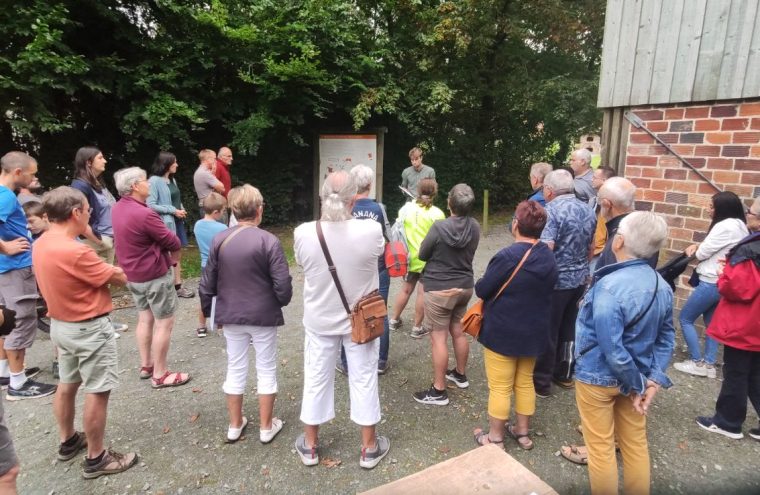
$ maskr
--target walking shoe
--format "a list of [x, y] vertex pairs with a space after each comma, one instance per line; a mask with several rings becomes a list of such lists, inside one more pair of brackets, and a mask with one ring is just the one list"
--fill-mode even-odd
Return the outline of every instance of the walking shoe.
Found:
[[67, 461], [75, 457], [79, 451], [87, 447], [87, 442], [86, 433], [75, 431], [74, 435], [75, 439], [73, 443], [67, 446], [64, 442], [60, 444], [57, 456], [58, 460], [63, 461]]
[[379, 361], [378, 363], [378, 367], [377, 371], [378, 375], [382, 375], [386, 374], [390, 367], [389, 363], [386, 361]]
[[177, 294], [178, 297], [183, 298], [193, 298], [195, 295], [194, 291], [191, 290], [183, 287], [180, 287], [180, 288], [176, 290]]
[[318, 448], [316, 444], [312, 447], [307, 447], [305, 441], [305, 434], [301, 433], [297, 438], [295, 442], [295, 448], [303, 464], [307, 466], [313, 466], [319, 464]]
[[389, 319], [389, 330], [394, 331], [398, 330], [402, 325], [402, 321], [400, 317], [398, 320], [393, 319]]
[[430, 329], [426, 328], [423, 326], [414, 326], [411, 331], [409, 335], [412, 338], [419, 339], [426, 335], [430, 333]]
[[9, 386], [8, 388], [6, 397], [8, 401], [17, 401], [27, 399], [39, 398], [51, 395], [55, 393], [57, 389], [57, 385], [47, 384], [28, 379], [21, 388], [17, 389]]
[[203, 327], [199, 327], [196, 329], [196, 333], [198, 338], [203, 338], [207, 336], [208, 334], [207, 328], [204, 325]]
[[55, 380], [56, 379], [60, 379], [59, 364], [58, 360], [54, 360], [52, 363], [52, 374]]
[[539, 391], [537, 388], [535, 391], [536, 396], [539, 398], [545, 399], [550, 397], [552, 395], [551, 394], [550, 390], [544, 391]]
[[227, 443], [233, 443], [238, 441], [248, 424], [248, 420], [246, 416], [243, 416], [242, 421], [242, 425], [238, 428], [229, 425], [226, 440]]
[[280, 419], [276, 417], [272, 419], [271, 429], [265, 430], [260, 428], [260, 443], [266, 444], [272, 441], [282, 429], [284, 422]]
[[457, 372], [456, 368], [447, 371], [445, 376], [447, 380], [452, 382], [459, 388], [463, 389], [468, 387], [469, 383], [467, 378], [465, 374], [461, 374]]
[[706, 364], [705, 362], [706, 377], [709, 378], [713, 378], [713, 379], [717, 377], [717, 373], [716, 366], [713, 364]]
[[700, 416], [696, 418], [696, 423], [702, 428], [708, 431], [720, 434], [732, 439], [742, 439], [744, 435], [740, 432], [736, 433], [730, 432], [719, 427], [713, 423], [713, 418]]
[[[42, 370], [38, 367], [32, 367], [30, 368], [25, 368], [25, 375], [27, 379], [35, 378]], [[0, 389], [4, 390], [7, 389], [10, 383], [10, 376], [6, 377], [0, 377]]]
[[86, 459], [82, 462], [83, 472], [84, 479], [93, 479], [105, 475], [113, 474], [125, 471], [135, 465], [138, 459], [137, 453], [132, 452], [123, 454], [107, 449], [104, 454], [101, 461], [95, 465], [89, 466]]
[[420, 403], [428, 405], [437, 405], [444, 406], [449, 403], [448, 395], [446, 390], [438, 391], [432, 384], [429, 389], [414, 393], [413, 396], [414, 400]]
[[117, 323], [112, 321], [111, 323], [113, 328], [115, 332], [123, 332], [127, 331], [129, 327], [127, 324], [121, 323]]
[[749, 436], [754, 439], [760, 441], [760, 428], [753, 428], [748, 431]]
[[674, 363], [673, 367], [677, 370], [682, 372], [696, 376], [707, 376], [707, 370], [704, 363], [691, 360], [686, 360], [682, 362]]
[[383, 436], [376, 436], [376, 444], [374, 450], [369, 450], [363, 447], [361, 451], [360, 460], [360, 467], [367, 469], [372, 469], [386, 456], [390, 448], [390, 442], [388, 438]]
[[336, 371], [342, 374], [347, 376], [348, 375], [348, 371], [347, 366], [343, 365], [341, 362], [337, 362], [335, 367]]

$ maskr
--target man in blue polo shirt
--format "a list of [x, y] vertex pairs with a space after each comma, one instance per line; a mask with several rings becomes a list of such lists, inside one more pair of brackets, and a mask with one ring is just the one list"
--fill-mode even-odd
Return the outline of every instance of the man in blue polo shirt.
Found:
[[18, 188], [30, 186], [37, 172], [37, 161], [25, 153], [13, 150], [0, 158], [0, 302], [16, 312], [16, 325], [9, 335], [0, 340], [0, 386], [8, 388], [7, 399], [11, 401], [43, 397], [53, 394], [56, 390], [56, 386], [37, 382], [31, 378], [39, 372], [39, 368], [27, 372], [24, 368], [25, 352], [33, 343], [37, 328], [36, 302], [38, 297], [36, 282], [32, 268], [31, 246], [25, 214], [14, 192]]

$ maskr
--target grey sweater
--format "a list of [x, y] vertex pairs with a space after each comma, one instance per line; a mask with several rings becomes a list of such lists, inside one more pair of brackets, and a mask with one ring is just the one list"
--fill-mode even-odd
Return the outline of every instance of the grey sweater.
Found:
[[204, 315], [210, 315], [212, 297], [217, 296], [215, 321], [221, 324], [255, 325], [262, 326], [280, 326], [285, 323], [281, 308], [290, 302], [292, 295], [292, 282], [284, 252], [279, 240], [272, 234], [256, 227], [246, 229], [231, 239], [220, 255], [219, 248], [223, 241], [242, 225], [221, 232], [214, 237], [210, 250], [207, 264], [203, 272], [199, 290]]
[[425, 291], [435, 291], [456, 288], [472, 288], [474, 284], [472, 261], [479, 242], [480, 230], [478, 222], [470, 216], [452, 216], [444, 220], [439, 220], [434, 223], [420, 246], [419, 258], [426, 262], [422, 277]]

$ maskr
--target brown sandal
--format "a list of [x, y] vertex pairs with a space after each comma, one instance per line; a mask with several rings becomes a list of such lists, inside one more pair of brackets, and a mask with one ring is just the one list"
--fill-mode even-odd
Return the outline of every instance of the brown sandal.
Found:
[[[167, 370], [164, 375], [159, 378], [152, 378], [152, 387], [155, 389], [169, 387], [174, 387], [183, 385], [187, 383], [191, 380], [191, 376], [189, 374], [177, 372], [172, 372]], [[170, 375], [174, 375], [174, 379], [170, 381], [166, 380]], [[184, 374], [185, 378], [181, 379]]]
[[[524, 450], [530, 450], [534, 448], [534, 443], [530, 438], [528, 433], [524, 434], [518, 434], [514, 432], [514, 426], [509, 423], [506, 427], [507, 433], [515, 440], [518, 446]], [[520, 441], [524, 439], [528, 441]]]
[[503, 440], [497, 442], [490, 439], [489, 432], [484, 431], [480, 428], [476, 428], [473, 432], [475, 442], [480, 446], [484, 446], [490, 444], [494, 444], [503, 446]]
[[154, 367], [152, 366], [148, 366], [150, 367], [142, 367], [140, 368], [139, 377], [141, 379], [147, 379], [152, 378]]
[[588, 465], [588, 451], [586, 447], [582, 445], [579, 446], [574, 444], [572, 444], [568, 446], [562, 446], [560, 450], [560, 454], [566, 459], [574, 463], [582, 465]]

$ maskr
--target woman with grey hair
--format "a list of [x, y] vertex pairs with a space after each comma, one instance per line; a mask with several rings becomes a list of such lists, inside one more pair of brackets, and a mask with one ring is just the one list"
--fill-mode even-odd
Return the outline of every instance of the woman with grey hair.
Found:
[[217, 297], [215, 320], [224, 325], [228, 362], [226, 379], [222, 388], [226, 394], [229, 419], [227, 442], [237, 442], [249, 422], [242, 410], [248, 370], [248, 352], [252, 342], [256, 357], [257, 385], [256, 390], [259, 396], [260, 438], [261, 443], [270, 443], [282, 428], [282, 420], [272, 416], [277, 389], [276, 366], [277, 328], [285, 323], [281, 308], [290, 302], [292, 295], [291, 278], [283, 249], [277, 237], [260, 228], [264, 207], [263, 197], [257, 188], [246, 184], [228, 192], [229, 205], [238, 222], [236, 226], [221, 232], [214, 237], [201, 281], [199, 291], [204, 314], [210, 314], [213, 296]]
[[659, 274], [648, 265], [646, 259], [660, 249], [667, 236], [667, 225], [662, 218], [650, 212], [633, 212], [622, 220], [611, 245], [618, 262], [595, 271], [593, 283], [582, 301], [576, 324], [576, 401], [581, 419], [584, 439], [587, 447], [591, 492], [595, 494], [618, 493], [618, 469], [615, 451], [616, 437], [621, 451], [624, 465], [624, 493], [650, 493], [650, 468], [646, 430], [646, 415], [659, 388], [673, 385], [665, 373], [673, 352], [675, 334], [672, 319], [673, 293]]
[[[378, 338], [362, 345], [351, 341], [351, 322], [340, 296], [332, 274], [339, 280], [349, 308], [353, 308], [362, 297], [378, 289], [377, 259], [383, 253], [384, 241], [380, 224], [352, 218], [351, 209], [357, 189], [353, 177], [342, 170], [328, 175], [321, 190], [322, 212], [320, 221], [304, 223], [295, 229], [294, 246], [296, 261], [304, 270], [304, 302], [303, 311], [304, 339], [304, 385], [300, 419], [304, 424], [304, 433], [297, 438], [295, 447], [304, 465], [311, 466], [319, 464], [318, 437], [320, 425], [335, 418], [334, 391], [335, 363], [342, 345], [345, 349], [347, 360], [351, 419], [361, 427], [362, 446], [359, 461], [361, 468], [374, 468], [389, 451], [390, 443], [386, 437], [376, 435], [376, 425], [381, 419], [377, 372], [379, 343]], [[332, 261], [330, 267], [322, 241]]]
[[[449, 218], [434, 222], [419, 248], [419, 258], [426, 262], [422, 278], [425, 295], [425, 318], [429, 327], [433, 363], [434, 379], [431, 388], [412, 394], [417, 402], [434, 405], [447, 405], [449, 401], [446, 389], [446, 380], [453, 382], [458, 388], [467, 388], [469, 384], [465, 372], [469, 351], [469, 342], [462, 329], [461, 321], [473, 292], [474, 283], [472, 262], [479, 242], [480, 228], [478, 222], [470, 216], [475, 198], [472, 190], [467, 184], [457, 184], [448, 193], [448, 208], [451, 214]], [[454, 368], [447, 371], [448, 359], [447, 335], [451, 335], [456, 363]]]

